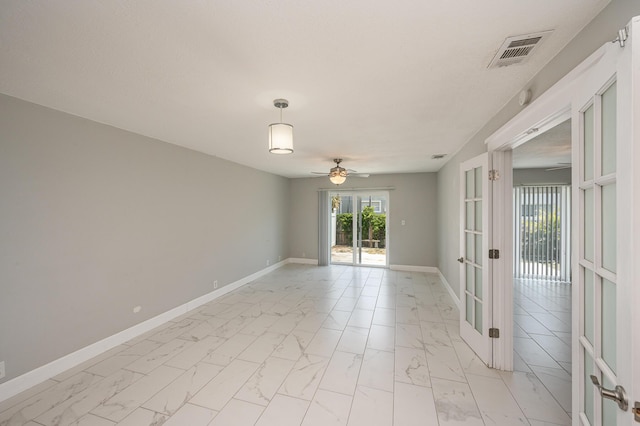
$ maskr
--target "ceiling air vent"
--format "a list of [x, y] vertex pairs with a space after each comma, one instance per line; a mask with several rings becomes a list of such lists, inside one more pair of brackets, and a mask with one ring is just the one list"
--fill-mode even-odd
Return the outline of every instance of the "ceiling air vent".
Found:
[[542, 32], [518, 36], [508, 37], [502, 45], [489, 65], [489, 68], [498, 68], [525, 62], [531, 56], [533, 52], [552, 32], [552, 30]]

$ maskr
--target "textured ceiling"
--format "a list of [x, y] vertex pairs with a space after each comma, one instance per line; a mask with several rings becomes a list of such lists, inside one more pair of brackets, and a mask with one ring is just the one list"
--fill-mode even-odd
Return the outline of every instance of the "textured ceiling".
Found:
[[[426, 1], [336, 0], [310, 1], [291, 0], [197, 1], [160, 0], [112, 1], [84, 0], [0, 0], [0, 92], [276, 174], [292, 177], [311, 176], [309, 172], [329, 170], [335, 157], [345, 158], [343, 166], [367, 173], [437, 171], [446, 160], [431, 160], [431, 154], [453, 154], [502, 107], [607, 4], [610, 0], [492, 0]], [[526, 64], [488, 70], [487, 66], [506, 37], [551, 29], [555, 31]], [[279, 119], [272, 100], [281, 97], [289, 99], [290, 107], [284, 111], [284, 121], [295, 125], [295, 153], [286, 157], [267, 153], [267, 125]]]

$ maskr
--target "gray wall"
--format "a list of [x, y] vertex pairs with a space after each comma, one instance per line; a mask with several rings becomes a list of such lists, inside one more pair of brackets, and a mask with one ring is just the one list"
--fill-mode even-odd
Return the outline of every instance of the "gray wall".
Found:
[[[486, 151], [484, 140], [522, 110], [518, 104], [517, 93], [513, 98], [467, 142], [465, 146], [453, 157], [447, 163], [438, 173], [438, 265], [445, 278], [457, 295], [459, 291], [459, 265], [456, 260], [460, 256], [459, 239], [459, 167], [460, 163]], [[595, 18], [553, 59], [525, 87], [532, 90], [533, 101], [601, 46], [615, 38], [618, 30], [626, 25], [633, 16], [640, 15], [640, 0], [614, 0]]]
[[[0, 360], [6, 361], [7, 375], [5, 381], [212, 291], [214, 279], [222, 286], [265, 268], [267, 258], [272, 264], [288, 257], [289, 180], [206, 155], [5, 96], [0, 96], [0, 328]], [[131, 312], [136, 305], [143, 306], [139, 314]]]
[[[291, 180], [291, 197], [292, 203], [289, 251], [292, 257], [318, 259], [318, 189], [374, 188], [391, 187], [396, 188], [389, 191], [390, 198], [389, 211], [389, 243], [390, 265], [435, 266], [437, 261], [436, 246], [437, 225], [436, 220], [436, 173], [409, 173], [372, 176], [368, 178], [347, 178], [346, 183], [337, 187], [330, 184], [327, 177], [296, 179]], [[406, 226], [401, 225], [401, 220], [405, 220]]]
[[534, 185], [557, 184], [571, 184], [571, 168], [556, 170], [550, 170], [535, 168], [529, 168], [525, 169], [513, 169], [513, 186], [524, 185]]

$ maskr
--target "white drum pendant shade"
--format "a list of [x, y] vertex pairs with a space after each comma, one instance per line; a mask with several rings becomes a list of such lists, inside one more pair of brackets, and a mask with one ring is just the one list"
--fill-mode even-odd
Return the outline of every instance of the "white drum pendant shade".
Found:
[[286, 154], [293, 153], [293, 126], [286, 123], [275, 123], [269, 125], [269, 152], [276, 154]]

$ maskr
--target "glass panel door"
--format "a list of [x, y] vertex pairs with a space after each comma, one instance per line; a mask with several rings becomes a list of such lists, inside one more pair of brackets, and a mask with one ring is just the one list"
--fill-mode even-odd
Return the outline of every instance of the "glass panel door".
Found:
[[331, 196], [331, 224], [330, 228], [331, 236], [331, 263], [353, 264], [354, 252], [353, 247], [354, 243], [353, 222], [353, 213], [354, 209], [353, 202], [354, 196], [342, 193], [332, 193]]
[[487, 365], [490, 361], [490, 348], [488, 332], [490, 322], [489, 311], [490, 298], [488, 252], [488, 207], [490, 203], [488, 197], [488, 155], [484, 154], [461, 164], [461, 246], [463, 254], [459, 261], [461, 265], [460, 278], [461, 282], [460, 295], [461, 302], [460, 319], [460, 335]]
[[581, 413], [590, 425], [616, 425], [616, 406], [602, 399], [592, 386], [590, 376], [595, 375], [600, 383], [612, 388], [618, 382], [616, 360], [616, 327], [617, 259], [616, 188], [617, 174], [615, 157], [616, 153], [616, 82], [604, 85], [579, 112], [580, 140], [579, 194], [582, 208], [578, 212], [579, 216], [582, 246], [579, 252], [581, 303], [580, 352], [585, 380], [581, 395]]
[[356, 256], [355, 263], [360, 265], [375, 266], [387, 266], [387, 260], [386, 235], [387, 199], [386, 195], [380, 195], [366, 194], [366, 195], [356, 195], [356, 203], [358, 207], [358, 223], [356, 224], [358, 231], [358, 237], [356, 249]]
[[[640, 17], [634, 17], [628, 25], [629, 36], [624, 45], [607, 43], [594, 56], [598, 58], [580, 78], [572, 98], [572, 148], [575, 164], [579, 166], [573, 169], [574, 197], [579, 207], [574, 213], [572, 224], [575, 252], [574, 264], [573, 327], [573, 395], [572, 416], [575, 424], [582, 426], [617, 426], [637, 424], [631, 409], [636, 401], [640, 401], [640, 371], [637, 367], [640, 359], [640, 346], [637, 342], [637, 331], [640, 327], [638, 278], [640, 274], [640, 229], [638, 225], [640, 188], [637, 170], [640, 162], [640, 93], [637, 89], [640, 78]], [[593, 384], [597, 380], [605, 389], [624, 388], [629, 404], [628, 408], [604, 397]]]
[[352, 193], [336, 192], [331, 195], [332, 205], [332, 214], [331, 239], [332, 243], [331, 256], [331, 263], [337, 263], [370, 266], [388, 266], [388, 252], [387, 245], [388, 237], [387, 230], [388, 194], [375, 192], [367, 193]]

